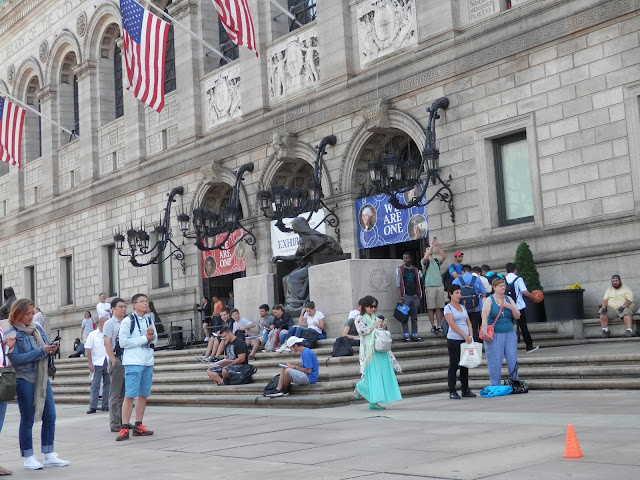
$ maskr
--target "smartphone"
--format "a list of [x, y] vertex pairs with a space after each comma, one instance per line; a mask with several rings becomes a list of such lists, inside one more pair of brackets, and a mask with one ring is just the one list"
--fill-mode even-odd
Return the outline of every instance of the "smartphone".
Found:
[[433, 242], [437, 242], [437, 238], [435, 235], [433, 238]]
[[287, 368], [287, 365], [285, 364], [281, 364], [283, 363], [277, 365], [281, 368]]

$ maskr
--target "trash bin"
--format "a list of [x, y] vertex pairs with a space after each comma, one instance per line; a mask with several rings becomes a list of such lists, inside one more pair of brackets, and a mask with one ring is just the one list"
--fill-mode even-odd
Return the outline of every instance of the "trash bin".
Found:
[[171, 348], [176, 349], [183, 349], [184, 347], [183, 331], [183, 327], [179, 326], [171, 326], [170, 329], [169, 340], [169, 344]]

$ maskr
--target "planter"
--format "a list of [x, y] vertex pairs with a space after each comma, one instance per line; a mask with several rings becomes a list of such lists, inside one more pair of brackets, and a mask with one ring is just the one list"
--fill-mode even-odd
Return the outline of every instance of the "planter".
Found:
[[527, 320], [527, 324], [528, 323], [546, 322], [545, 301], [538, 303], [533, 302], [528, 298], [524, 296], [524, 300], [526, 305], [525, 310]]
[[584, 289], [579, 289], [575, 290], [544, 290], [544, 305], [547, 321], [567, 321], [584, 318], [584, 308], [583, 297]]

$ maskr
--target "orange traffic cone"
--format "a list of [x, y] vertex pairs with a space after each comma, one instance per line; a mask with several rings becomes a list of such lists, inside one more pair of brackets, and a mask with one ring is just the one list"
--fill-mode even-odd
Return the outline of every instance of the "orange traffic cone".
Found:
[[567, 431], [565, 451], [563, 457], [564, 458], [580, 458], [584, 457], [582, 452], [572, 424], [569, 424]]

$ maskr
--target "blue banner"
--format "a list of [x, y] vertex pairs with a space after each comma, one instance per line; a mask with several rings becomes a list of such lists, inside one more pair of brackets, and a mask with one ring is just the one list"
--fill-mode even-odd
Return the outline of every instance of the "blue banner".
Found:
[[[356, 200], [357, 227], [359, 248], [364, 249], [386, 245], [400, 243], [428, 237], [428, 219], [426, 206], [413, 207], [409, 209], [395, 209], [388, 201], [390, 196], [384, 195], [377, 195]], [[397, 194], [400, 203], [406, 204], [402, 194]]]

